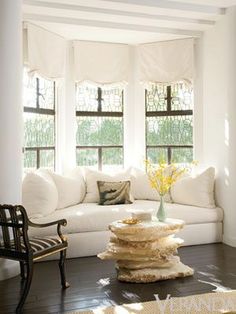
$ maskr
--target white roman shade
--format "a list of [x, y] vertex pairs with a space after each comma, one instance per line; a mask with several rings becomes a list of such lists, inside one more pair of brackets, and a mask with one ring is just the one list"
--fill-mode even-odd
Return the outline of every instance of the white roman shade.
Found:
[[24, 43], [24, 61], [30, 72], [36, 72], [41, 75], [45, 77], [53, 79], [60, 78], [64, 76], [65, 69], [66, 47], [66, 41], [61, 37], [42, 28], [27, 22]]
[[122, 44], [104, 43], [100, 42], [80, 41], [74, 41], [74, 60], [75, 80], [80, 83], [85, 82], [92, 82], [100, 85], [121, 83], [125, 83], [128, 81], [129, 71], [129, 46]]
[[194, 72], [194, 58], [193, 47], [194, 43], [193, 39], [184, 39], [182, 40], [177, 40], [153, 43], [140, 45], [138, 48], [139, 54], [139, 65], [140, 81], [146, 83], [152, 82], [155, 83], [167, 83], [179, 81], [185, 81], [189, 82], [192, 81]]

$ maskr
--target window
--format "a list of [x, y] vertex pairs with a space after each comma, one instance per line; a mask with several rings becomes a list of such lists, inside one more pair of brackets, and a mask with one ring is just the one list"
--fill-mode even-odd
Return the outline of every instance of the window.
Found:
[[152, 162], [157, 163], [161, 159], [165, 159], [168, 163], [172, 162], [179, 163], [187, 163], [193, 161], [193, 91], [192, 87], [184, 83], [176, 83], [169, 85], [157, 84], [153, 85], [145, 92], [146, 106], [146, 157], [152, 160]]
[[45, 167], [53, 169], [55, 168], [55, 81], [49, 80], [36, 76], [30, 77], [25, 70], [24, 73], [24, 92], [23, 96], [24, 112], [24, 167], [25, 171], [36, 169], [40, 167]]
[[123, 90], [120, 88], [110, 88], [103, 89], [88, 85], [76, 85], [76, 114], [77, 120], [76, 149], [76, 155], [77, 165], [84, 166], [88, 166], [102, 170], [106, 169], [123, 168]]

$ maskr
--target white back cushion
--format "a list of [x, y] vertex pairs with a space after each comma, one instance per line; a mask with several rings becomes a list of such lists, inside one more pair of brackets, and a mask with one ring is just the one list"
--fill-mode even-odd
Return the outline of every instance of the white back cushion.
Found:
[[[132, 168], [131, 173], [131, 192], [134, 197], [134, 199], [141, 200], [150, 200], [159, 201], [160, 197], [157, 191], [151, 187], [149, 179], [147, 174], [143, 171], [137, 168]], [[166, 202], [171, 202], [170, 194], [168, 193], [167, 193], [164, 198]]]
[[58, 194], [57, 189], [53, 181], [48, 178], [44, 177], [38, 173], [28, 173], [25, 177], [23, 181], [22, 190], [22, 203], [26, 210], [30, 218], [34, 218], [47, 215], [55, 211], [57, 207], [58, 199]]
[[99, 201], [99, 194], [97, 185], [97, 181], [110, 181], [108, 182], [125, 181], [130, 180], [130, 169], [117, 173], [113, 175], [107, 174], [100, 171], [93, 170], [88, 168], [84, 168], [84, 175], [86, 186], [86, 194], [83, 202], [86, 203], [98, 203]]
[[81, 179], [76, 179], [63, 176], [50, 172], [52, 173], [50, 173], [54, 181], [57, 188], [58, 194], [58, 200], [57, 209], [59, 209], [74, 205], [82, 202], [84, 198], [85, 194], [85, 185], [84, 180], [81, 176]]
[[209, 167], [209, 168], [193, 177], [191, 176], [186, 176], [180, 179], [175, 183], [171, 189], [171, 195], [173, 202], [181, 204], [191, 205], [196, 206], [210, 208], [215, 208], [214, 193], [214, 188], [215, 170], [213, 167]]
[[74, 179], [79, 180], [83, 183], [84, 187], [84, 192], [86, 192], [86, 189], [84, 177], [84, 167], [76, 166], [78, 167], [74, 167], [76, 168], [71, 169], [65, 173], [66, 176]]

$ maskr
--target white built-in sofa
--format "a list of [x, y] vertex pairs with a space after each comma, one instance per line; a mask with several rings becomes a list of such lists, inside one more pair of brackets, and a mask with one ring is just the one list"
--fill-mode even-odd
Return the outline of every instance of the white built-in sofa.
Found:
[[[77, 167], [65, 177], [44, 169], [40, 169], [25, 176], [23, 183], [23, 203], [31, 220], [38, 223], [44, 223], [64, 218], [67, 220], [67, 226], [61, 229], [68, 239], [69, 244], [67, 257], [71, 258], [95, 255], [104, 250], [110, 236], [108, 225], [113, 221], [130, 217], [129, 209], [151, 209], [158, 210], [159, 195], [150, 187], [147, 176], [143, 171], [133, 168], [128, 169], [114, 175], [107, 174], [87, 168]], [[166, 199], [165, 205], [168, 217], [184, 220], [186, 224], [184, 228], [178, 235], [184, 239], [186, 245], [193, 245], [222, 242], [222, 232], [223, 210], [215, 205], [214, 196], [214, 179], [215, 173], [214, 168], [210, 167], [194, 176], [186, 175], [177, 182]], [[133, 203], [122, 205], [98, 205], [99, 197], [97, 186], [97, 181], [124, 181], [128, 179], [131, 183], [131, 193], [133, 197]], [[56, 236], [56, 226], [40, 229], [29, 229], [30, 236]], [[52, 254], [51, 258], [56, 258]]]

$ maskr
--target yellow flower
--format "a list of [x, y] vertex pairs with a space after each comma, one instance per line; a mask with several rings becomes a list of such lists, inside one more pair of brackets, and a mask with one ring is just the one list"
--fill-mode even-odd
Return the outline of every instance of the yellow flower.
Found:
[[160, 160], [158, 165], [153, 165], [149, 160], [145, 160], [146, 167], [151, 187], [155, 189], [161, 196], [164, 196], [169, 191], [171, 187], [188, 169], [187, 167], [181, 167], [183, 168], [178, 167], [174, 164], [167, 164], [164, 160]]

